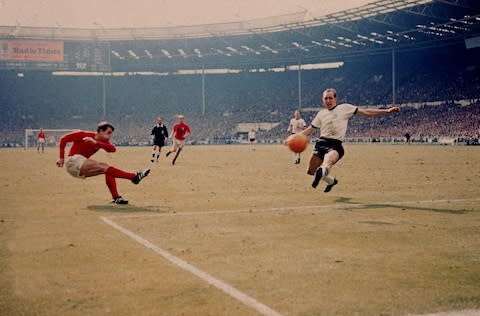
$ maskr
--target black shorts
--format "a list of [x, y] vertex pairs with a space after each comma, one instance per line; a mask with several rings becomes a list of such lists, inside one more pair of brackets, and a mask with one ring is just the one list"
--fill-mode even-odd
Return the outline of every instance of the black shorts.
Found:
[[344, 150], [341, 141], [334, 139], [324, 138], [322, 137], [316, 141], [315, 148], [313, 152], [313, 154], [317, 156], [323, 160], [326, 153], [327, 153], [333, 150], [337, 151], [339, 155], [339, 161], [344, 155]]
[[161, 147], [165, 146], [165, 140], [163, 139], [154, 139], [153, 145]]

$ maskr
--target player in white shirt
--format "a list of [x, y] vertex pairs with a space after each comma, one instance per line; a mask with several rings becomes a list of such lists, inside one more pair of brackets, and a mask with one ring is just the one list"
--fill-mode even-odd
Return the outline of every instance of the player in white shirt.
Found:
[[[288, 127], [287, 132], [289, 132], [292, 134], [296, 134], [301, 132], [306, 128], [306, 124], [302, 117], [301, 119], [301, 114], [299, 110], [294, 111], [294, 118], [291, 119]], [[300, 162], [300, 153], [294, 153], [294, 164], [299, 164]]]
[[387, 109], [365, 109], [346, 103], [337, 105], [337, 96], [335, 88], [328, 88], [323, 93], [323, 101], [325, 108], [319, 111], [309, 127], [301, 132], [307, 136], [312, 134], [316, 129], [320, 129], [320, 137], [316, 142], [315, 148], [312, 154], [307, 172], [310, 175], [314, 175], [314, 179], [311, 187], [316, 188], [322, 179], [328, 184], [323, 192], [329, 192], [339, 181], [333, 177], [329, 176], [332, 166], [344, 156], [344, 150], [342, 144], [344, 140], [349, 119], [356, 114], [364, 116], [379, 116], [400, 112], [400, 107], [391, 107]]
[[256, 135], [256, 131], [253, 129], [251, 129], [248, 133], [248, 139], [252, 149], [253, 150], [255, 151]]

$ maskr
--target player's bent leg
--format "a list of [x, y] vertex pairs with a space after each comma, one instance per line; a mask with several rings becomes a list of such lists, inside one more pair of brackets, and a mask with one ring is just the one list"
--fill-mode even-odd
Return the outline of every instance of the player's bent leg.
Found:
[[324, 192], [330, 192], [333, 187], [337, 184], [338, 184], [338, 180], [331, 176], [329, 176], [330, 171], [334, 164], [340, 159], [340, 155], [339, 154], [336, 150], [333, 150], [325, 154], [324, 159], [324, 160], [321, 166], [322, 172], [322, 180], [324, 180], [327, 184], [326, 188], [325, 188]]
[[105, 176], [106, 184], [111, 194], [113, 200], [120, 196], [117, 190], [116, 182], [115, 177], [111, 176], [113, 175], [105, 174]]
[[170, 150], [166, 153], [166, 157], [168, 157], [171, 153], [176, 152], [177, 148], [175, 144], [174, 144]]
[[331, 169], [335, 163], [339, 160], [340, 155], [339, 154], [336, 150], [332, 150], [330, 151], [324, 155], [324, 158], [322, 163], [321, 166], [326, 168]]
[[318, 185], [323, 176], [323, 169], [320, 167], [318, 167], [315, 172], [314, 175], [314, 180], [313, 180], [311, 185], [313, 188], [317, 188]]
[[179, 155], [182, 150], [182, 147], [179, 147], [173, 160], [172, 161], [172, 165], [175, 165], [175, 163]]
[[325, 154], [323, 162], [321, 165], [321, 167], [323, 171], [323, 180], [330, 184], [333, 182], [333, 178], [328, 176], [333, 165], [338, 161], [340, 157], [339, 153], [335, 150], [332, 150]]
[[95, 161], [95, 160], [90, 159], [86, 159], [82, 165], [80, 169], [80, 176], [87, 177], [98, 176], [96, 175], [104, 174], [109, 167], [109, 165], [105, 163]]
[[182, 146], [180, 146], [178, 142], [174, 139], [173, 142], [172, 148], [168, 151], [166, 155], [168, 157], [171, 153], [178, 152], [176, 151], [182, 148]]
[[119, 204], [128, 204], [128, 200], [125, 199], [118, 193], [116, 183], [116, 178], [106, 173], [105, 176], [106, 180], [106, 184], [111, 194], [112, 198], [112, 203]]
[[314, 175], [314, 179], [312, 183], [312, 187], [315, 188], [317, 187], [322, 177], [322, 170], [320, 166], [323, 162], [321, 158], [314, 154], [313, 154], [310, 160], [309, 165], [307, 172], [310, 175]]
[[309, 164], [307, 171], [307, 174], [312, 175], [314, 175], [317, 169], [322, 163], [323, 162], [321, 158], [316, 155], [312, 155], [310, 159]]
[[116, 178], [121, 178], [131, 180], [135, 179], [136, 173], [131, 172], [127, 172], [111, 166], [110, 166], [106, 169], [105, 173], [112, 176]]

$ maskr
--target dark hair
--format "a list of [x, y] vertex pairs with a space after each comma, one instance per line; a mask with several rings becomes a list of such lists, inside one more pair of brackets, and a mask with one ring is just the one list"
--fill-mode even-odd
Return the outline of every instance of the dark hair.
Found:
[[109, 128], [111, 128], [113, 133], [114, 129], [114, 126], [110, 123], [106, 121], [101, 121], [97, 126], [97, 132], [104, 131], [105, 131]]

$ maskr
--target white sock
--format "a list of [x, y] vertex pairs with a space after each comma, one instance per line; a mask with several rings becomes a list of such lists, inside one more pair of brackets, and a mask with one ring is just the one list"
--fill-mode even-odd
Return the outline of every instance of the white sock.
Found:
[[323, 180], [328, 184], [331, 185], [334, 183], [334, 177], [328, 176], [323, 176], [322, 179]]
[[329, 184], [329, 185], [333, 184], [334, 180], [334, 178], [329, 176], [328, 177], [330, 168], [326, 167], [327, 166], [322, 166], [322, 180], [323, 180]]
[[321, 167], [322, 171], [322, 176], [324, 177], [328, 176], [329, 172], [329, 169], [331, 168], [322, 165]]

